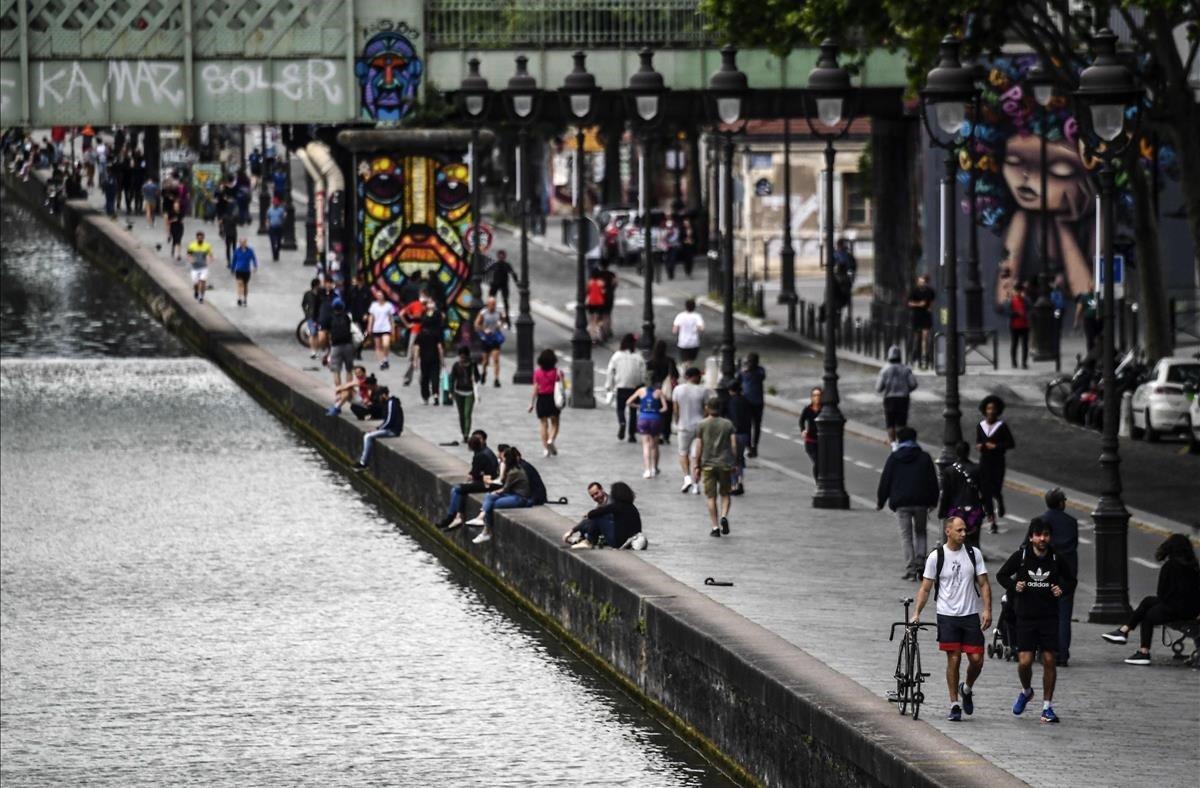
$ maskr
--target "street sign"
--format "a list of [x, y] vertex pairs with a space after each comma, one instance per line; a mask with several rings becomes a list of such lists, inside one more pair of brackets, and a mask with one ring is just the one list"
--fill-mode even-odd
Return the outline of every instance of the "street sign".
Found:
[[[1114, 255], [1114, 298], [1119, 300], [1125, 298], [1125, 259], [1123, 255]], [[1103, 262], [1103, 257], [1098, 255], [1095, 259], [1095, 272], [1094, 280], [1096, 284], [1096, 294], [1102, 298], [1105, 278], [1104, 274], [1106, 267]]]
[[[478, 232], [480, 244], [479, 252], [484, 253], [490, 250], [494, 241], [494, 235], [492, 227], [486, 224], [480, 223], [478, 226]], [[468, 252], [473, 251], [473, 247], [475, 236], [474, 228], [469, 227], [466, 232], [465, 243]]]

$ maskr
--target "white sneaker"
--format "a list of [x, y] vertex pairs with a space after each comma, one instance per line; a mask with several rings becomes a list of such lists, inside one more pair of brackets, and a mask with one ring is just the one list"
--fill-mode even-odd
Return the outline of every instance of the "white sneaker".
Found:
[[680, 491], [681, 493], [686, 494], [690, 492], [692, 488], [694, 483], [690, 474], [684, 476], [683, 482]]
[[461, 513], [455, 515], [454, 519], [446, 526], [446, 531], [450, 531], [455, 529], [463, 525], [464, 523]]
[[653, 472], [650, 470], [644, 470], [643, 475], [642, 473], [642, 478], [649, 479], [653, 477]]
[[543, 449], [543, 457], [547, 459], [550, 455], [550, 450], [548, 447]]
[[701, 486], [699, 482], [698, 482], [692, 486], [692, 494], [697, 496], [701, 494]]
[[557, 449], [553, 441], [549, 442], [547, 447], [551, 455], [556, 456], [558, 455]]
[[472, 543], [477, 544], [482, 544], [491, 541], [491, 534], [485, 531], [477, 535], [472, 541]]
[[486, 525], [486, 521], [483, 515], [481, 514], [463, 523], [468, 526], [481, 527]]

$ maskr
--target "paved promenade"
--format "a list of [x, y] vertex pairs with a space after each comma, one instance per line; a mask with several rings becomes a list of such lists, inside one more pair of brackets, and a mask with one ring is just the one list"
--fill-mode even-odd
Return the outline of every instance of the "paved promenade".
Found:
[[[519, 444], [543, 474], [552, 498], [566, 494], [571, 504], [558, 508], [572, 520], [586, 510], [585, 485], [594, 478], [607, 484], [622, 478], [636, 491], [651, 549], [628, 558], [647, 561], [773, 631], [882, 697], [890, 685], [896, 645], [887, 641], [887, 626], [900, 615], [899, 598], [913, 595], [915, 585], [898, 579], [902, 571], [894, 517], [873, 509], [873, 484], [887, 448], [869, 441], [848, 441], [848, 474], [853, 507], [847, 512], [814, 511], [809, 503], [813, 487], [808, 461], [795, 439], [794, 419], [774, 412], [768, 420], [770, 442], [748, 470], [747, 495], [734, 501], [729, 538], [709, 539], [703, 498], [681, 495], [673, 445], [664, 448], [659, 479], [641, 479], [640, 447], [615, 441], [615, 420], [610, 409], [564, 412], [558, 457], [542, 459], [537, 449], [537, 421], [528, 411], [529, 389], [510, 385], [513, 341], [504, 353], [501, 390], [488, 387], [476, 412], [476, 426], [487, 429], [493, 441]], [[926, 686], [929, 703], [916, 726], [931, 724], [1030, 784], [1063, 786], [1139, 784], [1191, 786], [1200, 770], [1200, 673], [1172, 663], [1160, 646], [1150, 669], [1123, 665], [1124, 649], [1106, 645], [1098, 636], [1106, 627], [1076, 623], [1071, 667], [1060, 671], [1055, 706], [1064, 722], [1056, 727], [1037, 724], [1036, 709], [1017, 719], [1009, 711], [1017, 690], [1015, 665], [989, 659], [977, 688], [976, 714], [963, 724], [947, 723], [940, 657], [931, 638], [923, 645], [925, 664], [933, 675]], [[331, 378], [294, 339], [301, 295], [314, 271], [301, 265], [299, 252], [285, 252], [281, 262], [271, 263], [265, 237], [254, 236], [250, 237], [262, 260], [250, 286], [249, 307], [236, 307], [232, 276], [219, 263], [212, 271], [208, 307], [221, 311], [265, 350], [324, 381]], [[459, 437], [453, 407], [422, 407], [415, 387], [402, 386], [403, 363], [393, 363], [391, 370], [378, 374], [405, 402], [408, 429], [435, 443]], [[984, 536], [990, 570], [1015, 546], [1036, 504], [1024, 502], [997, 537]], [[537, 345], [569, 355], [569, 334], [543, 313], [537, 320]], [[134, 217], [130, 240], [152, 247], [164, 241], [165, 227], [147, 228], [144, 218]], [[1094, 594], [1087, 552], [1082, 554], [1085, 570], [1076, 605], [1076, 618], [1085, 618]], [[1146, 567], [1132, 578], [1133, 594], [1152, 592], [1153, 569]], [[189, 220], [185, 240], [202, 228], [215, 243], [216, 227]], [[734, 582], [732, 587], [705, 587], [706, 576]], [[465, 463], [469, 459], [464, 446], [444, 448]], [[599, 373], [608, 357], [602, 348], [595, 356]], [[547, 302], [538, 309], [561, 311], [562, 303]], [[1148, 562], [1141, 542], [1130, 553]], [[186, 262], [175, 267], [182, 280], [187, 278]], [[545, 279], [556, 281], [564, 273], [559, 269]]]

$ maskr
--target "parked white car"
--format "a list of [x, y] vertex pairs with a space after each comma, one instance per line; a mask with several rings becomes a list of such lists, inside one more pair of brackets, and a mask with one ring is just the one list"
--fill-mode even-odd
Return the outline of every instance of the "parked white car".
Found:
[[1200, 453], [1200, 392], [1197, 391], [1197, 387], [1193, 387], [1189, 390], [1191, 400], [1189, 410], [1189, 418], [1191, 429], [1189, 437], [1188, 435], [1190, 450], [1194, 453]]
[[1191, 358], [1173, 357], [1159, 360], [1147, 381], [1138, 386], [1132, 395], [1133, 427], [1132, 434], [1134, 438], [1144, 437], [1150, 441], [1155, 441], [1162, 433], [1190, 433], [1195, 423], [1189, 412], [1192, 402], [1184, 388], [1200, 388], [1200, 361]]

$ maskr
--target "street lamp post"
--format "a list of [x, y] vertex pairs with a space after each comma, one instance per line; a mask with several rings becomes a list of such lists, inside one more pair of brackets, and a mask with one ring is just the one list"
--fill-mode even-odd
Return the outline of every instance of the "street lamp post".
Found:
[[592, 344], [587, 329], [586, 304], [586, 269], [585, 228], [587, 220], [585, 216], [586, 189], [584, 174], [584, 125], [593, 117], [598, 93], [595, 77], [587, 72], [585, 65], [586, 55], [582, 51], [574, 53], [574, 69], [567, 77], [560, 91], [569, 114], [576, 124], [576, 158], [575, 162], [576, 196], [576, 290], [575, 323], [572, 338], [572, 391], [571, 404], [573, 408], [594, 408], [596, 404], [594, 394], [594, 372], [591, 355]]
[[722, 62], [720, 68], [710, 77], [709, 88], [718, 121], [726, 126], [723, 150], [724, 170], [721, 182], [721, 248], [723, 292], [723, 327], [720, 351], [721, 393], [725, 393], [736, 372], [734, 360], [735, 349], [733, 324], [734, 272], [733, 248], [732, 167], [734, 148], [733, 137], [735, 129], [743, 114], [743, 107], [748, 89], [747, 76], [738, 70], [736, 64], [737, 49], [727, 44], [721, 51]]
[[260, 127], [260, 135], [261, 145], [260, 149], [259, 180], [259, 224], [256, 235], [265, 235], [269, 234], [267, 218], [267, 213], [270, 199], [268, 187], [269, 171], [267, 164], [267, 125], [265, 121]]
[[[967, 258], [967, 282], [963, 289], [966, 314], [966, 343], [974, 348], [986, 341], [983, 331], [983, 291], [979, 260], [978, 230], [977, 169], [971, 145], [967, 144], [964, 149], [968, 175], [969, 213]], [[969, 69], [977, 90], [972, 98], [972, 126], [980, 115], [980, 107], [978, 86], [984, 82], [986, 71], [981, 64], [977, 63]]]
[[1140, 95], [1129, 70], [1116, 57], [1116, 36], [1105, 28], [1092, 36], [1093, 64], [1080, 74], [1079, 86], [1074, 94], [1083, 112], [1076, 113], [1084, 130], [1083, 141], [1088, 155], [1099, 159], [1101, 248], [1103, 271], [1103, 321], [1102, 354], [1103, 425], [1100, 461], [1102, 478], [1100, 498], [1092, 514], [1096, 538], [1096, 600], [1088, 615], [1088, 621], [1100, 623], [1122, 623], [1129, 618], [1127, 551], [1129, 513], [1122, 500], [1118, 431], [1120, 397], [1116, 391], [1115, 370], [1115, 310], [1113, 239], [1115, 218], [1113, 196], [1115, 175], [1113, 163], [1121, 157], [1137, 135], [1125, 135], [1126, 110], [1136, 103]]
[[790, 139], [790, 116], [784, 115], [783, 146], [784, 171], [783, 175], [784, 209], [783, 233], [781, 255], [781, 288], [778, 301], [787, 305], [787, 331], [797, 331], [796, 307], [798, 299], [795, 287], [795, 253], [791, 229], [792, 219], [791, 192]]
[[[947, 299], [946, 351], [945, 355], [946, 383], [942, 452], [936, 463], [943, 473], [956, 461], [956, 446], [962, 439], [959, 387], [959, 371], [956, 226], [955, 205], [955, 179], [958, 165], [957, 136], [963, 129], [966, 102], [973, 102], [976, 90], [971, 70], [963, 67], [959, 60], [960, 40], [952, 36], [942, 38], [938, 65], [928, 73], [925, 86], [921, 93], [922, 117], [932, 145], [945, 150], [944, 171], [941, 182], [941, 264], [945, 272], [945, 288]], [[964, 142], [969, 145], [974, 123]], [[931, 109], [936, 118], [930, 122]]]
[[521, 217], [520, 254], [519, 311], [517, 322], [517, 367], [512, 380], [515, 385], [533, 383], [533, 369], [534, 323], [530, 311], [528, 245], [529, 167], [525, 159], [530, 126], [534, 120], [538, 96], [536, 80], [527, 70], [528, 57], [519, 54], [516, 58], [517, 71], [510, 79], [505, 90], [508, 99], [506, 106], [511, 116], [518, 126], [518, 137], [516, 162], [517, 194]]
[[480, 150], [480, 131], [491, 92], [487, 80], [480, 75], [478, 58], [472, 58], [468, 61], [469, 73], [462, 81], [459, 92], [462, 106], [471, 122], [471, 147], [470, 190], [472, 226], [470, 230], [471, 234], [470, 274], [471, 292], [480, 304], [483, 299], [482, 276], [482, 264], [480, 256], [480, 197], [479, 190]]
[[661, 108], [666, 90], [663, 78], [653, 67], [653, 50], [646, 48], [639, 51], [640, 67], [630, 78], [626, 93], [632, 104], [635, 129], [642, 144], [640, 167], [639, 194], [642, 205], [643, 257], [643, 322], [640, 346], [647, 353], [652, 350], [655, 340], [655, 329], [653, 303], [654, 264], [652, 240], [652, 209], [650, 197], [652, 136], [662, 116]]
[[805, 118], [811, 133], [825, 142], [824, 156], [825, 294], [824, 368], [822, 406], [816, 421], [818, 440], [817, 487], [813, 500], [814, 508], [849, 509], [849, 498], [844, 481], [843, 437], [845, 420], [839, 409], [836, 339], [838, 311], [835, 306], [838, 301], [833, 261], [834, 253], [833, 172], [836, 153], [834, 142], [847, 133], [853, 118], [846, 111], [846, 103], [852, 92], [849, 73], [837, 64], [838, 46], [830, 38], [820, 44], [821, 54], [816, 66], [809, 74], [808, 86], [811, 101], [815, 103], [818, 124], [814, 122], [812, 108], [805, 101]]
[[[1035, 361], [1044, 361], [1055, 357], [1056, 329], [1054, 318], [1054, 307], [1049, 297], [1048, 276], [1049, 271], [1047, 173], [1047, 136], [1044, 124], [1040, 136], [1039, 192], [1040, 196], [1039, 235], [1040, 271], [1036, 282], [1037, 297], [1032, 310], [1032, 320], [1034, 347], [1033, 357]], [[1030, 86], [1036, 102], [1042, 109], [1044, 119], [1048, 114], [1048, 107], [1054, 96], [1054, 76], [1040, 62], [1029, 71], [1026, 80]]]

